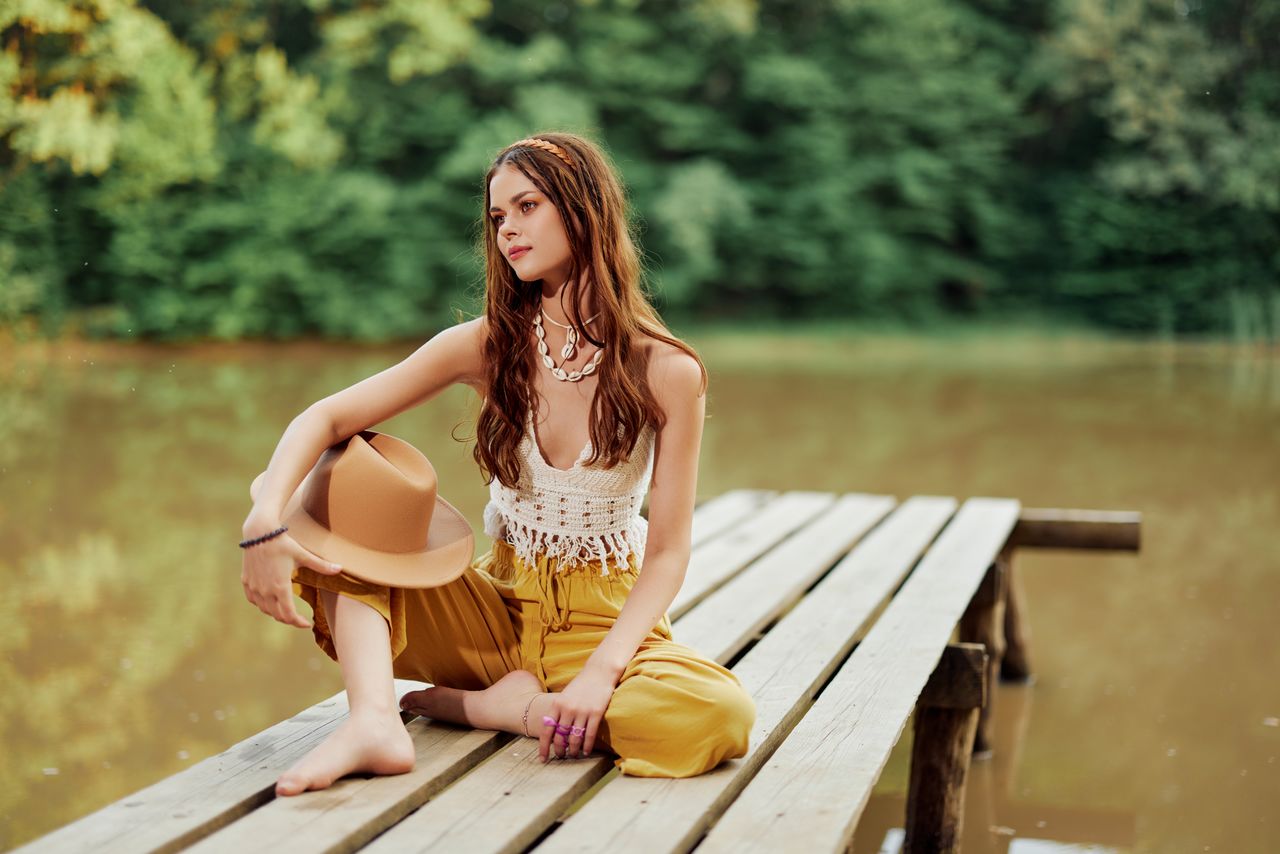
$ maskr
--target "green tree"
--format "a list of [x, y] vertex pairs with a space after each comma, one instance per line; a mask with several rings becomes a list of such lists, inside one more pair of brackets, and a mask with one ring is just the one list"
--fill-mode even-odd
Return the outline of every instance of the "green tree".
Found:
[[22, 0], [0, 13], [0, 325], [35, 319], [54, 331], [70, 311], [91, 334], [172, 338], [319, 335], [361, 338], [418, 337], [478, 304], [478, 178], [499, 147], [545, 126], [584, 131], [606, 143], [629, 186], [655, 292], [666, 313], [677, 317], [857, 315], [925, 320], [947, 313], [1046, 311], [1129, 330], [1277, 337], [1280, 181], [1280, 1], [1158, 4], [1147, 0], [828, 0], [800, 5], [772, 0], [597, 0], [530, 5], [503, 0], [416, 3], [325, 0], [214, 2], [210, 0]]
[[1239, 41], [1219, 26], [1204, 26], [1189, 4], [1158, 4], [1143, 0], [1103, 3], [1098, 0], [1063, 2], [1055, 32], [1033, 66], [1057, 109], [1068, 116], [1069, 144], [1092, 153], [1084, 167], [1056, 177], [1050, 194], [1062, 250], [1048, 257], [1057, 263], [1056, 294], [1077, 310], [1110, 325], [1171, 332], [1233, 329], [1240, 337], [1280, 337], [1280, 207], [1280, 103], [1274, 38], [1266, 41], [1253, 25], [1267, 22], [1274, 36], [1279, 4], [1264, 4], [1243, 15]]

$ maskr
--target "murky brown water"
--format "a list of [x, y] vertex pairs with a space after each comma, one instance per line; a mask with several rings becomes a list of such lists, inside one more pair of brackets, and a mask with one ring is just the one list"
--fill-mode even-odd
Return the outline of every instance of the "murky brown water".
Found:
[[[995, 757], [972, 765], [967, 801], [965, 851], [1091, 850], [1280, 851], [1280, 647], [1275, 628], [1280, 589], [1280, 354], [1258, 350], [1013, 336], [738, 339], [690, 333], [713, 374], [698, 493], [704, 497], [741, 486], [1019, 497], [1026, 506], [1142, 510], [1143, 553], [1021, 552], [1017, 561], [1027, 591], [1035, 685], [998, 688]], [[391, 364], [414, 347], [242, 346], [183, 349], [27, 345], [0, 349], [0, 572], [9, 595], [0, 599], [0, 846], [12, 847], [186, 767], [342, 688], [338, 670], [301, 631], [271, 621], [245, 600], [239, 584], [239, 527], [248, 508], [247, 483], [264, 466], [288, 421], [309, 403]], [[477, 526], [487, 493], [465, 447], [448, 436], [470, 414], [470, 392], [458, 389], [380, 426], [429, 453], [453, 501]], [[911, 734], [908, 727], [860, 824], [856, 851], [897, 850]]]

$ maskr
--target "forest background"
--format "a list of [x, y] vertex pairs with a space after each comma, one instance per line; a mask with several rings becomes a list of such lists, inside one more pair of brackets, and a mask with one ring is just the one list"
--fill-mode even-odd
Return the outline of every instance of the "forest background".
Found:
[[1143, 334], [1280, 341], [1280, 0], [912, 0], [581, 2], [278, 0], [5, 0], [0, 3], [0, 327], [14, 334], [175, 340], [317, 337], [374, 341], [415, 338], [479, 310], [484, 274], [476, 249], [484, 168], [503, 145], [543, 128], [582, 131], [603, 142], [627, 181], [654, 300], [670, 322], [847, 319], [927, 324], [958, 318], [1036, 318]]

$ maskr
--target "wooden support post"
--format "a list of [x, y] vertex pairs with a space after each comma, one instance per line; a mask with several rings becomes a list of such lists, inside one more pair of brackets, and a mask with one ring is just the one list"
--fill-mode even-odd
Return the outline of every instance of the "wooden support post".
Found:
[[904, 852], [959, 852], [963, 821], [965, 786], [980, 709], [985, 705], [989, 691], [987, 654], [981, 644], [959, 643], [947, 647], [919, 699], [915, 710], [911, 764], [905, 823]]
[[988, 659], [987, 683], [992, 688], [980, 713], [973, 748], [975, 757], [984, 759], [990, 756], [993, 739], [991, 733], [994, 689], [1005, 650], [1004, 624], [1005, 590], [1011, 547], [1006, 545], [989, 569], [959, 623], [959, 641], [979, 643], [986, 647]]
[[1011, 549], [1006, 569], [1004, 627], [1006, 646], [1001, 662], [999, 674], [1002, 681], [1030, 684], [1034, 682], [1029, 656], [1030, 631], [1027, 617], [1025, 597], [1013, 559], [1013, 554]]

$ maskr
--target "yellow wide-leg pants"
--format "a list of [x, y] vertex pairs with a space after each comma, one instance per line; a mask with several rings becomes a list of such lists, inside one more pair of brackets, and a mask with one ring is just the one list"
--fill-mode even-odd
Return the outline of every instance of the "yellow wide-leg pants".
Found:
[[[609, 575], [601, 575], [599, 560], [557, 573], [557, 560], [540, 554], [534, 566], [517, 556], [510, 544], [499, 538], [454, 581], [435, 588], [402, 588], [371, 584], [344, 573], [328, 576], [300, 566], [294, 573], [293, 591], [311, 606], [314, 639], [335, 662], [337, 657], [317, 588], [322, 587], [366, 603], [382, 614], [389, 624], [394, 676], [468, 690], [483, 689], [513, 670], [526, 669], [537, 675], [545, 691], [562, 691], [578, 673], [614, 623], [639, 572], [634, 555], [622, 566], [610, 564]], [[626, 666], [598, 729], [596, 744], [614, 753], [622, 774], [651, 777], [689, 777], [708, 771], [724, 760], [745, 756], [756, 715], [755, 703], [732, 671], [672, 639], [669, 616], [664, 615]]]

